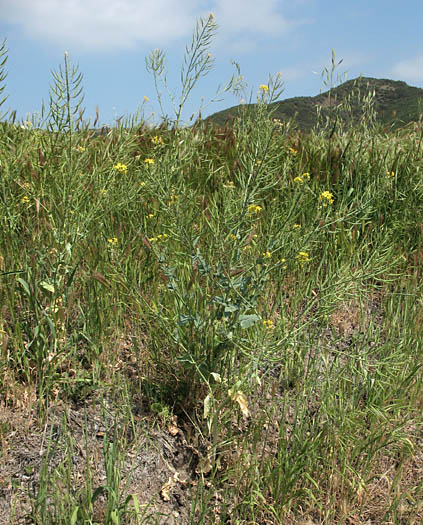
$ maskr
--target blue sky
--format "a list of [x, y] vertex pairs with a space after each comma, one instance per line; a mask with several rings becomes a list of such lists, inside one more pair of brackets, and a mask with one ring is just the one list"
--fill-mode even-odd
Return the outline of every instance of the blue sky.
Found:
[[[269, 0], [65, 0], [0, 0], [0, 43], [5, 37], [8, 54], [5, 92], [9, 96], [2, 109], [16, 109], [20, 120], [40, 110], [42, 101], [48, 102], [53, 70], [57, 71], [66, 50], [83, 75], [85, 117], [93, 119], [98, 105], [101, 124], [112, 125], [117, 117], [134, 115], [139, 108], [148, 122], [158, 122], [160, 114], [152, 76], [145, 69], [145, 58], [155, 47], [166, 51], [169, 85], [172, 92], [178, 95], [180, 70], [186, 43], [190, 43], [196, 20], [212, 12], [219, 27], [210, 49], [215, 62], [213, 70], [200, 83], [185, 106], [184, 120], [200, 108], [202, 96], [206, 102], [213, 98], [219, 84], [227, 82], [235, 71], [230, 59], [238, 63], [253, 98], [259, 85], [267, 82], [269, 74], [282, 73], [285, 89], [281, 98], [314, 95], [325, 89], [320, 74], [325, 67], [330, 67], [332, 48], [338, 60], [344, 59], [337, 72], [350, 80], [360, 75], [401, 80], [418, 87], [423, 87], [423, 40], [421, 36], [421, 24], [423, 20], [423, 0], [417, 0]], [[223, 101], [207, 106], [203, 116], [239, 103], [239, 99], [228, 93]], [[165, 99], [165, 112], [172, 118], [171, 104]]]

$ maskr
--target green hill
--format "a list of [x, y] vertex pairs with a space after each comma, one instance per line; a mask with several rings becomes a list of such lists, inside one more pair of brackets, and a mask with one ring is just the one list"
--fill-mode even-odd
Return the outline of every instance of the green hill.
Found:
[[[350, 111], [342, 110], [338, 113], [350, 121], [357, 120], [362, 116], [365, 104], [364, 99], [369, 93], [374, 94], [372, 106], [375, 110], [376, 120], [386, 126], [400, 127], [414, 121], [418, 121], [423, 110], [423, 89], [410, 86], [404, 82], [366, 77], [361, 77], [348, 81], [333, 89], [313, 97], [295, 97], [276, 102], [270, 106], [274, 109], [274, 118], [285, 120], [293, 119], [300, 130], [308, 131], [317, 123], [317, 109], [320, 105], [321, 114], [324, 119], [334, 113], [336, 106], [342, 105], [346, 106], [349, 101]], [[222, 125], [239, 114], [240, 108], [252, 108], [255, 104], [232, 107], [209, 116], [206, 120]]]

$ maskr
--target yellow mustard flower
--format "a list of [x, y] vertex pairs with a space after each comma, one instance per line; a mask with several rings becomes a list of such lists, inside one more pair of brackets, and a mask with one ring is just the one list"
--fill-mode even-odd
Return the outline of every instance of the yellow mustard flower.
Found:
[[298, 230], [301, 229], [301, 224], [294, 224], [293, 227], [294, 230]]
[[168, 237], [168, 235], [166, 234], [159, 234], [155, 237], [148, 238], [151, 243], [153, 243], [161, 241], [165, 241]]
[[309, 181], [310, 179], [310, 174], [307, 172], [299, 176], [297, 176], [293, 179], [295, 183], [303, 184], [305, 181]]
[[272, 320], [268, 319], [269, 320], [263, 320], [263, 325], [268, 329], [272, 329], [274, 328], [274, 324]]
[[118, 243], [118, 239], [115, 237], [111, 238], [108, 238], [107, 240], [110, 244], [114, 245]]
[[262, 84], [260, 84], [259, 89], [260, 90], [267, 93], [268, 91], [269, 93], [269, 89], [268, 85]]
[[252, 204], [248, 206], [248, 210], [249, 214], [257, 214], [261, 212], [262, 211], [262, 207], [258, 205], [254, 204]]
[[30, 201], [29, 197], [25, 195], [25, 197], [24, 195], [21, 199], [21, 203], [25, 203], [24, 204], [29, 202]]
[[234, 183], [232, 182], [234, 181], [229, 181], [223, 185], [226, 188], [230, 189], [234, 189], [235, 187]]
[[298, 151], [291, 147], [289, 147], [289, 152], [295, 156], [296, 154], [297, 156]]
[[154, 214], [152, 213], [150, 213], [145, 216], [147, 217], [145, 218], [150, 219], [154, 217]]
[[149, 102], [149, 98], [146, 96], [144, 96], [144, 100], [145, 102]]
[[145, 163], [150, 165], [154, 165], [155, 162], [153, 158], [148, 158], [144, 159], [144, 161]]
[[143, 181], [141, 181], [140, 184], [141, 187], [144, 187], [146, 183]]
[[123, 164], [119, 162], [113, 168], [121, 173], [126, 173], [128, 169], [127, 165]]
[[170, 197], [170, 200], [168, 202], [168, 206], [169, 206], [173, 205], [178, 198], [178, 196], [177, 195], [172, 193]]
[[319, 201], [322, 201], [324, 207], [325, 205], [325, 207], [329, 204], [333, 204], [334, 200], [333, 194], [330, 192], [326, 190], [327, 191], [322, 192], [319, 197]]
[[271, 252], [269, 251], [267, 251], [262, 254], [264, 258], [271, 258]]
[[307, 262], [311, 261], [310, 260], [308, 252], [302, 251], [300, 251], [296, 257], [296, 259], [300, 262], [301, 266], [304, 266]]
[[79, 145], [75, 147], [75, 149], [77, 152], [81, 152], [81, 153], [86, 151], [86, 148], [82, 146]]
[[152, 141], [155, 145], [162, 144], [164, 143], [162, 137], [155, 135], [152, 139]]

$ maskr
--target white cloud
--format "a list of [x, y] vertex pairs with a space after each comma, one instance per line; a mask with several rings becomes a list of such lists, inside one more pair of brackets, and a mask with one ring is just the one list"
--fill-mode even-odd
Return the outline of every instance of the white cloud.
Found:
[[68, 47], [84, 51], [110, 51], [135, 48], [138, 44], [145, 44], [156, 47], [161, 47], [176, 38], [183, 37], [190, 33], [198, 13], [197, 0], [29, 0], [0, 0], [0, 10], [2, 19], [19, 25], [31, 37], [50, 42], [55, 45]]
[[398, 62], [392, 67], [391, 72], [394, 76], [402, 80], [414, 82], [419, 82], [423, 81], [423, 55], [419, 55], [409, 59]]
[[[265, 39], [280, 38], [288, 35], [294, 27], [308, 23], [304, 18], [295, 19], [285, 15], [283, 5], [287, 2], [279, 0], [243, 0], [215, 0], [212, 8], [219, 26], [219, 32], [216, 40], [218, 48], [233, 53], [247, 53], [258, 49]], [[300, 3], [304, 0], [291, 0], [291, 5]]]
[[95, 51], [108, 52], [135, 48], [140, 45], [146, 45], [150, 47], [164, 47], [176, 39], [190, 37], [196, 20], [200, 16], [205, 16], [212, 10], [219, 27], [219, 42], [231, 47], [252, 50], [259, 38], [284, 36], [294, 24], [285, 17], [281, 11], [281, 0], [203, 0], [0, 0], [0, 19], [19, 25], [29, 37], [45, 41], [64, 49], [83, 51]]
[[230, 33], [234, 37], [247, 33], [255, 35], [279, 36], [287, 32], [290, 26], [288, 20], [283, 16], [278, 6], [282, 2], [275, 0], [262, 0], [258, 3], [257, 0], [216, 0], [214, 10], [217, 20], [221, 25], [225, 32]]

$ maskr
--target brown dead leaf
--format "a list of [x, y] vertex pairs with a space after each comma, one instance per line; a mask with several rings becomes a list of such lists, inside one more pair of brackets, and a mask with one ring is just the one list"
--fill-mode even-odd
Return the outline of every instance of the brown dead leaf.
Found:
[[169, 479], [162, 487], [160, 491], [160, 495], [163, 500], [163, 501], [168, 502], [170, 501], [170, 497], [172, 489], [175, 483], [172, 477], [169, 477]]
[[177, 482], [178, 483], [186, 483], [186, 481], [181, 479], [180, 480], [179, 473], [175, 472], [162, 487], [160, 491], [160, 495], [163, 500], [163, 501], [168, 502], [170, 501], [170, 497], [173, 489]]
[[172, 436], [176, 436], [180, 431], [179, 427], [177, 425], [177, 417], [175, 414], [168, 423], [167, 426], [169, 432]]

